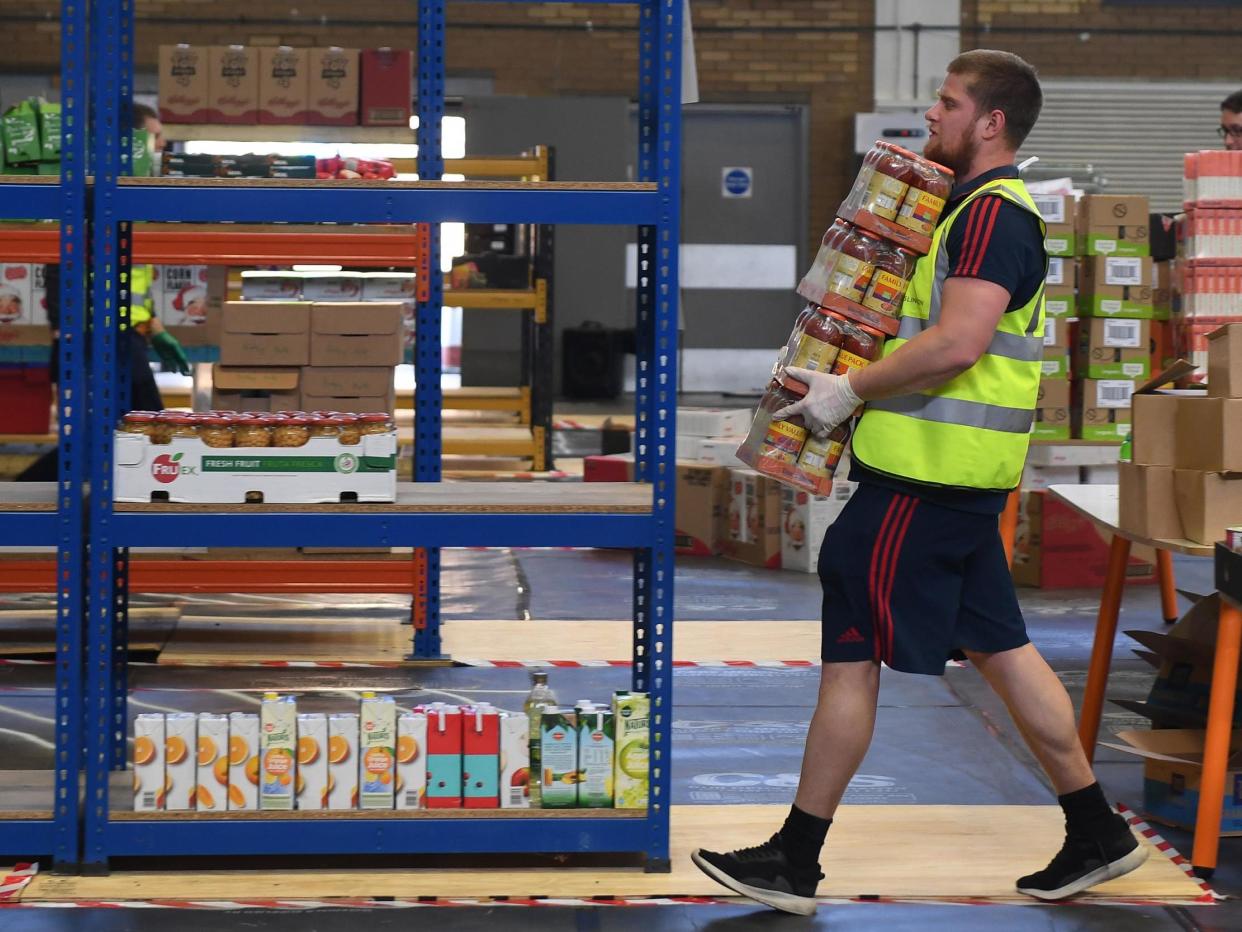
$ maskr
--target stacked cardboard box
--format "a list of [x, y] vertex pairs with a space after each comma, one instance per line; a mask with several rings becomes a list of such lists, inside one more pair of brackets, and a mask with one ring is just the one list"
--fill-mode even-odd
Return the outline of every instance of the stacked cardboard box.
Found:
[[1077, 261], [1074, 255], [1074, 200], [1070, 195], [1054, 194], [1033, 196], [1048, 229], [1044, 247], [1049, 257], [1045, 288], [1045, 345], [1042, 377], [1032, 437], [1043, 440], [1061, 440], [1070, 437], [1070, 340], [1073, 318], [1076, 311]]
[[219, 337], [219, 362], [213, 366], [212, 408], [219, 410], [257, 411], [298, 410], [301, 406], [300, 369], [309, 364], [310, 303], [301, 302], [229, 301], [222, 308]]
[[151, 294], [154, 315], [183, 346], [213, 346], [219, 343], [221, 314], [227, 291], [228, 269], [222, 266], [180, 265], [153, 266]]

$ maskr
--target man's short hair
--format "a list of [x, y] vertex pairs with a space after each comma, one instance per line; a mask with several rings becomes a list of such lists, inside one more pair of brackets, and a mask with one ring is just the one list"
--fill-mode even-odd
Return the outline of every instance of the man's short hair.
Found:
[[1005, 51], [986, 49], [977, 49], [960, 54], [948, 66], [948, 72], [965, 78], [968, 92], [975, 103], [979, 112], [1003, 111], [1006, 119], [1005, 139], [1015, 151], [1022, 144], [1037, 120], [1042, 107], [1043, 98], [1036, 70], [1019, 56]]
[[142, 103], [133, 102], [132, 107], [132, 121], [131, 128], [136, 129], [145, 129], [147, 118], [160, 119], [158, 112], [150, 106]]
[[1233, 113], [1242, 113], [1242, 90], [1239, 90], [1226, 97], [1221, 103], [1221, 109], [1229, 111]]

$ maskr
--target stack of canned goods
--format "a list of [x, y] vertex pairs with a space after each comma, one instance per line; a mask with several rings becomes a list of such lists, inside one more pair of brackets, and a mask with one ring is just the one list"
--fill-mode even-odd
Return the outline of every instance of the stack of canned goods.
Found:
[[166, 411], [132, 411], [123, 416], [119, 431], [147, 436], [152, 444], [167, 445], [175, 438], [193, 438], [212, 448], [260, 448], [275, 447], [290, 448], [303, 446], [313, 437], [329, 437], [344, 445], [358, 445], [364, 435], [392, 432], [396, 428], [391, 414], [380, 412], [360, 414], [330, 411], [303, 412], [299, 411], [262, 412], [215, 411], [200, 413], [170, 410]]

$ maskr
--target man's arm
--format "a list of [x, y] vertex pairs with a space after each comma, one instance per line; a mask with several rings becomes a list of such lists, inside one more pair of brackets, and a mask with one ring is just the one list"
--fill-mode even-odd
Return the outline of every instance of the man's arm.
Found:
[[891, 354], [863, 369], [851, 372], [849, 376], [850, 387], [863, 401], [872, 401], [934, 388], [947, 382], [971, 367], [986, 351], [1011, 300], [1010, 292], [1000, 285], [982, 279], [953, 277], [946, 280], [943, 287], [941, 316], [939, 322], [922, 331]]

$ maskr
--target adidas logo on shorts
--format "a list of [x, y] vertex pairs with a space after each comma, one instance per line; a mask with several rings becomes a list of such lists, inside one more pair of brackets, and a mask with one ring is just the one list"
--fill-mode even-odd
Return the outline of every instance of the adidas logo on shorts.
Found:
[[865, 640], [855, 627], [850, 627], [837, 639], [836, 644], [842, 644], [861, 643]]

